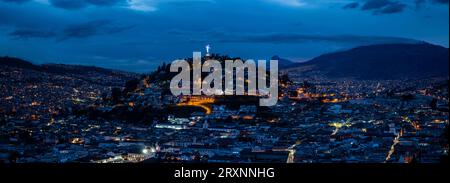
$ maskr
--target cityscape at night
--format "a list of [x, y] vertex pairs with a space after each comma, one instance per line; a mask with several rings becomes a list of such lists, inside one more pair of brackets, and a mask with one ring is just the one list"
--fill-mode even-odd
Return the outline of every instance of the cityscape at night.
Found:
[[[171, 74], [166, 63], [150, 74], [138, 74], [78, 66], [49, 65], [37, 66], [13, 58], [3, 57], [2, 75], [1, 86], [2, 111], [1, 146], [3, 161], [20, 163], [43, 162], [82, 162], [105, 163], [148, 162], [215, 162], [238, 163], [264, 162], [307, 163], [381, 163], [385, 162], [402, 163], [438, 163], [448, 152], [447, 130], [448, 124], [448, 77], [433, 77], [420, 79], [364, 80], [350, 78], [328, 79], [319, 73], [299, 72], [295, 69], [281, 72], [277, 106], [260, 107], [253, 96], [174, 96], [167, 90]], [[212, 55], [218, 59], [224, 59], [223, 55]]]
[[[449, 89], [448, 0], [399, 1], [393, 0], [316, 1], [310, 0], [254, 0], [245, 2], [212, 0], [116, 0], [106, 1], [84, 0], [0, 0], [0, 163], [232, 163], [291, 163], [295, 164], [354, 163], [406, 163], [433, 164], [448, 161]], [[171, 68], [173, 60], [185, 60], [186, 64], [195, 65], [192, 52], [201, 52], [200, 64], [213, 59], [222, 65], [239, 60], [276, 60], [278, 65], [277, 96], [277, 104], [269, 106], [260, 106], [259, 99], [265, 97], [260, 90], [252, 96], [248, 90], [242, 95], [174, 95], [171, 91], [171, 81], [178, 73]], [[253, 84], [247, 72], [243, 78], [234, 74], [231, 83], [241, 81], [248, 87]], [[204, 68], [200, 80], [208, 75]]]

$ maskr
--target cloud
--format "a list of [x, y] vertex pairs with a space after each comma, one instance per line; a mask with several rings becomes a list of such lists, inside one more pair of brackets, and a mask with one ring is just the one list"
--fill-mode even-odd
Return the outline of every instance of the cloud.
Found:
[[426, 2], [426, 0], [416, 0], [414, 1], [416, 10], [420, 9]]
[[388, 14], [398, 13], [403, 11], [406, 7], [406, 4], [404, 4], [396, 2], [397, 3], [394, 3], [390, 4], [383, 8], [377, 11], [375, 11], [375, 13]]
[[289, 6], [294, 7], [300, 7], [306, 5], [306, 3], [302, 0], [265, 0], [267, 1], [280, 4], [281, 5]]
[[387, 6], [392, 3], [390, 0], [369, 0], [364, 3], [364, 5], [360, 8], [363, 10], [373, 10], [380, 9], [386, 6]]
[[97, 35], [104, 35], [118, 33], [130, 29], [135, 26], [121, 26], [115, 25], [109, 20], [93, 20], [95, 21], [91, 21], [75, 25], [69, 26], [63, 30], [63, 35], [61, 39], [62, 40], [73, 38], [85, 38]]
[[56, 33], [52, 31], [41, 30], [25, 29], [18, 29], [8, 34], [11, 36], [17, 39], [22, 39], [39, 38], [50, 38], [56, 36]]
[[126, 31], [135, 27], [134, 25], [129, 25], [131, 26], [113, 26], [108, 28], [104, 30], [104, 33], [109, 34], [114, 34]]
[[0, 1], [11, 3], [18, 3], [19, 4], [31, 1], [32, 0], [2, 0]]
[[171, 35], [176, 36], [180, 36], [192, 43], [208, 43], [212, 42], [229, 43], [257, 43], [280, 44], [301, 44], [311, 42], [347, 43], [368, 44], [399, 43], [419, 43], [420, 41], [412, 39], [399, 37], [379, 36], [342, 35], [320, 35], [306, 34], [288, 33], [278, 32], [262, 34], [264, 33], [257, 34], [255, 33], [231, 33], [225, 30], [219, 29], [213, 29], [202, 31], [197, 31], [182, 29], [173, 29], [166, 31]]
[[416, 10], [416, 11], [419, 10], [427, 4], [449, 4], [449, 0], [415, 0], [409, 1], [385, 0], [356, 0], [355, 2], [347, 4], [342, 7], [342, 9], [354, 9], [358, 7], [361, 1], [362, 5], [360, 9], [364, 11], [372, 11], [373, 15], [388, 14], [393, 14], [402, 12], [409, 6]]
[[358, 2], [355, 2], [347, 4], [342, 7], [344, 9], [354, 9], [358, 7], [359, 5], [359, 3]]
[[163, 3], [175, 5], [185, 5], [191, 3], [212, 3], [217, 2], [214, 0], [128, 0], [127, 3], [127, 8], [132, 10], [146, 12], [152, 12], [157, 10], [157, 6]]
[[123, 0], [85, 0], [85, 2], [93, 5], [100, 6], [110, 6], [115, 5], [122, 1]]
[[390, 14], [399, 13], [403, 11], [408, 6], [405, 4], [397, 1], [385, 0], [367, 0], [363, 5], [361, 8], [361, 10], [366, 11], [371, 11], [375, 14]]
[[112, 6], [117, 4], [121, 2], [125, 2], [125, 0], [49, 0], [50, 4], [56, 7], [69, 10], [81, 9], [90, 6]]
[[443, 5], [447, 4], [447, 5], [449, 4], [449, 0], [416, 0], [414, 1], [415, 7], [416, 10], [420, 10], [423, 7], [428, 3], [435, 5]]
[[89, 4], [86, 4], [84, 0], [50, 0], [51, 5], [52, 5], [59, 8], [71, 10], [76, 9], [80, 9], [85, 7]]
[[128, 8], [132, 10], [147, 12], [156, 11], [156, 7], [155, 6], [156, 2], [153, 0], [129, 0], [128, 3]]
[[181, 3], [204, 2], [214, 2], [214, 0], [49, 0], [50, 4], [55, 7], [70, 10], [76, 10], [92, 6], [99, 7], [115, 7], [126, 8], [131, 10], [147, 12], [157, 11], [157, 5], [164, 3]]
[[107, 20], [95, 20], [92, 21], [71, 25], [64, 27], [66, 28], [59, 29], [47, 30], [39, 28], [18, 28], [8, 34], [11, 37], [15, 39], [21, 39], [44, 38], [54, 38], [59, 41], [75, 38], [73, 39], [79, 39], [86, 38], [99, 35], [107, 35], [114, 34], [126, 31], [130, 29], [134, 28], [134, 26], [129, 26], [114, 24], [113, 21]]
[[449, 4], [449, 0], [432, 0], [433, 3], [442, 4]]
[[109, 22], [111, 21], [103, 20], [95, 20], [97, 21], [92, 21], [80, 24], [70, 26], [64, 29], [63, 34], [64, 32], [64, 38], [82, 38], [89, 37], [95, 35], [100, 34], [100, 30], [105, 26], [111, 23]]
[[411, 39], [396, 37], [372, 36], [345, 35], [336, 35], [332, 36], [318, 35], [308, 35], [289, 33], [273, 33], [275, 34], [245, 35], [229, 35], [218, 39], [217, 41], [220, 42], [231, 43], [235, 42], [244, 43], [260, 43], [283, 44], [298, 44], [308, 42], [322, 42], [345, 43], [371, 44], [399, 43], [418, 43], [419, 41]]

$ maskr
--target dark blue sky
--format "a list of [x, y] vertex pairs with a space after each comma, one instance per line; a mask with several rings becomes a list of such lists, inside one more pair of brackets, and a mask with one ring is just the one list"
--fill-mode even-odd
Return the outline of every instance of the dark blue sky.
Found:
[[204, 51], [205, 44], [212, 44], [212, 52], [255, 59], [266, 59], [276, 55], [296, 61], [304, 61], [321, 54], [363, 45], [382, 43], [424, 41], [448, 47], [449, 43], [449, 11], [448, 0], [266, 0], [0, 0], [0, 55], [16, 56], [38, 63], [59, 63], [91, 65], [137, 72], [149, 71], [164, 61], [169, 62], [175, 59], [192, 56], [193, 51]]

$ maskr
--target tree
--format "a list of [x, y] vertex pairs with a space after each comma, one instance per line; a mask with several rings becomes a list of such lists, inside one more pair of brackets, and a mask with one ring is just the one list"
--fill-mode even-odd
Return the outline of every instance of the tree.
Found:
[[280, 77], [280, 82], [283, 84], [288, 84], [288, 85], [293, 83], [292, 80], [291, 81], [288, 75], [289, 74], [282, 74]]
[[302, 85], [303, 85], [304, 88], [309, 88], [313, 87], [313, 85], [307, 81], [305, 80]]
[[430, 103], [430, 105], [431, 109], [436, 110], [437, 108], [437, 99], [435, 98], [434, 97]]
[[118, 103], [120, 100], [122, 93], [120, 88], [114, 87], [113, 89], [112, 87], [111, 96], [112, 100], [114, 103]]
[[140, 82], [138, 79], [134, 79], [127, 81], [125, 85], [125, 88], [123, 92], [124, 94], [128, 94], [127, 93], [135, 91], [137, 89]]
[[161, 67], [162, 71], [166, 71], [166, 63], [164, 61]]
[[108, 94], [106, 92], [102, 93], [101, 97], [102, 95], [102, 100], [104, 101], [108, 100]]
[[415, 96], [411, 94], [405, 94], [407, 95], [402, 95], [401, 98], [402, 101], [409, 102], [415, 99]]

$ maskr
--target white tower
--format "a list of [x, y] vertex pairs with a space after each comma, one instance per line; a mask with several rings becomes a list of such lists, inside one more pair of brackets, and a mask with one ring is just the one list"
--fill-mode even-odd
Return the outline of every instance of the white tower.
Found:
[[210, 56], [210, 51], [211, 47], [208, 43], [208, 45], [206, 45], [206, 56]]

